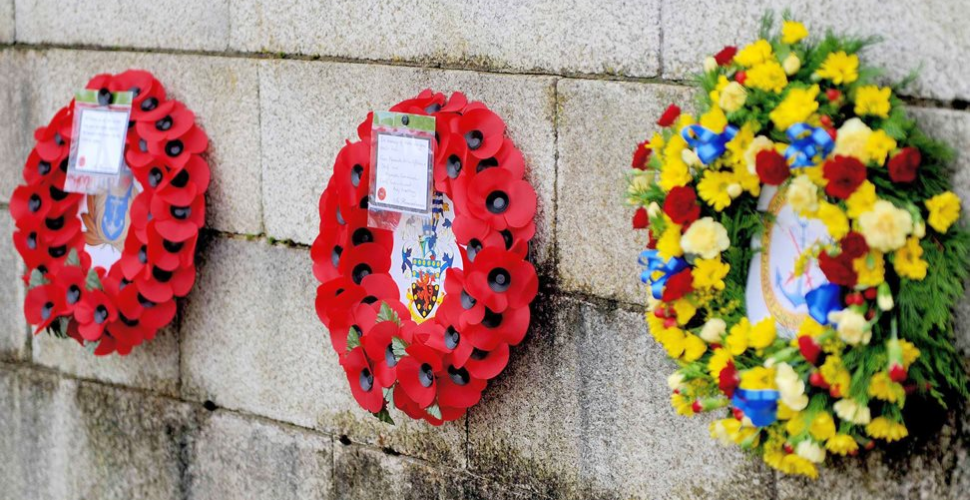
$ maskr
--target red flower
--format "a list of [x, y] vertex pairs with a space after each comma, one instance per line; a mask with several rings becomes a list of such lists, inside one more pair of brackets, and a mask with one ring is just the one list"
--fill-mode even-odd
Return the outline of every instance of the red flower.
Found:
[[53, 165], [58, 165], [68, 157], [73, 123], [73, 105], [60, 109], [47, 126], [38, 128], [35, 132], [34, 137], [37, 142], [36, 150], [41, 159], [49, 162]]
[[758, 153], [756, 157], [756, 172], [763, 183], [776, 186], [782, 184], [790, 175], [790, 168], [784, 157], [775, 150], [765, 150]]
[[688, 224], [697, 220], [700, 214], [700, 207], [696, 201], [697, 199], [695, 190], [689, 186], [673, 187], [665, 198], [663, 207], [664, 211], [674, 223], [683, 225]]
[[[471, 166], [473, 156], [469, 155], [466, 141], [456, 132], [438, 132], [441, 137], [442, 143], [437, 150], [437, 156], [434, 169], [435, 189], [452, 198], [458, 179], [465, 179], [474, 176], [475, 169]], [[457, 119], [452, 119], [452, 123], [457, 123]]]
[[474, 349], [469, 358], [464, 365], [468, 370], [471, 376], [485, 380], [489, 380], [494, 378], [504, 370], [508, 362], [510, 350], [509, 345], [504, 343], [498, 345], [495, 349], [488, 351], [478, 349]]
[[523, 340], [530, 322], [531, 313], [529, 307], [519, 307], [521, 308], [507, 309], [500, 313], [484, 308], [484, 315], [476, 322], [468, 321], [463, 330], [472, 346], [479, 349], [492, 350], [501, 344], [517, 345]]
[[341, 208], [346, 212], [353, 206], [358, 206], [368, 195], [370, 183], [370, 156], [371, 148], [369, 143], [362, 142], [348, 143], [340, 151], [336, 158], [330, 182], [336, 184], [335, 190], [338, 195]]
[[[533, 187], [526, 181], [512, 176], [508, 171], [501, 169], [488, 169], [476, 175], [475, 182], [468, 186], [466, 206], [472, 215], [489, 223], [491, 227], [499, 231], [509, 228], [522, 228], [531, 223], [536, 212], [537, 198]], [[456, 202], [460, 204], [461, 196], [456, 192]]]
[[363, 243], [347, 249], [340, 255], [339, 268], [342, 275], [350, 277], [358, 285], [368, 275], [376, 273], [387, 273], [390, 268], [390, 258], [388, 250], [383, 246], [377, 243]]
[[644, 207], [639, 207], [635, 212], [632, 221], [632, 225], [633, 229], [643, 229], [648, 228], [649, 224], [649, 217], [647, 211]]
[[869, 248], [864, 237], [859, 233], [855, 231], [851, 231], [840, 241], [841, 255], [845, 255], [849, 259], [855, 259], [864, 256], [869, 252]]
[[11, 196], [9, 209], [18, 227], [22, 229], [40, 227], [50, 211], [54, 204], [49, 195], [47, 187], [36, 185], [21, 185], [16, 188]]
[[652, 151], [649, 146], [649, 140], [645, 140], [637, 145], [632, 158], [631, 166], [633, 169], [646, 170], [648, 161], [649, 161]]
[[888, 168], [890, 179], [896, 183], [909, 183], [915, 180], [918, 168], [921, 163], [921, 154], [918, 149], [911, 147], [907, 147], [900, 151], [889, 160], [888, 164]]
[[59, 316], [65, 313], [64, 292], [60, 287], [54, 284], [35, 286], [27, 294], [24, 306], [24, 310], [25, 316], [29, 324], [36, 325], [35, 334], [46, 328]]
[[[341, 276], [326, 282], [318, 286], [315, 304], [317, 314], [323, 324], [332, 331], [335, 325], [347, 325], [351, 323], [346, 319], [353, 308], [367, 295], [362, 286], [355, 284], [349, 277]], [[338, 350], [338, 354], [344, 351]]]
[[508, 228], [502, 231], [495, 230], [487, 222], [477, 218], [458, 214], [453, 221], [453, 231], [464, 257], [468, 258], [468, 262], [473, 262], [478, 254], [483, 248], [492, 247], [503, 248], [524, 257], [528, 251], [528, 243], [535, 234], [535, 224], [531, 222], [521, 228]]
[[722, 66], [729, 65], [732, 61], [738, 50], [735, 46], [727, 46], [713, 56], [718, 65]]
[[485, 159], [495, 155], [504, 142], [505, 124], [497, 114], [485, 108], [476, 108], [463, 114], [458, 123], [458, 132], [465, 140], [470, 155], [476, 158]]
[[528, 306], [536, 296], [538, 289], [538, 279], [534, 268], [519, 255], [502, 249], [491, 247], [481, 251], [473, 263], [467, 268], [465, 276], [465, 287], [474, 297], [481, 297], [486, 307], [499, 314], [509, 308], [517, 308]]
[[841, 156], [836, 156], [832, 159], [827, 161], [823, 167], [823, 177], [829, 181], [825, 188], [827, 194], [834, 197], [842, 199], [847, 199], [866, 179], [866, 166], [853, 157]]
[[79, 266], [64, 266], [54, 277], [53, 281], [64, 293], [64, 309], [66, 314], [72, 313], [86, 293], [86, 284], [87, 272]]
[[800, 352], [805, 359], [812, 365], [817, 365], [819, 357], [822, 352], [821, 346], [817, 343], [813, 337], [806, 335], [804, 335], [798, 338], [798, 344]]
[[[434, 330], [426, 337], [420, 340], [425, 344], [434, 349], [444, 353], [449, 353], [453, 362], [456, 366], [463, 366], [471, 354], [474, 348], [469, 340], [464, 339], [460, 332], [458, 318], [451, 317], [444, 311], [439, 309], [435, 316], [440, 328]], [[427, 321], [421, 325], [427, 324]]]
[[152, 265], [150, 272], [139, 275], [134, 281], [142, 295], [150, 301], [157, 303], [170, 301], [174, 297], [184, 297], [191, 289], [194, 284], [196, 274], [194, 266], [182, 267], [171, 272]]
[[[183, 135], [177, 138], [158, 142], [147, 141], [147, 152], [156, 157], [164, 158], [172, 168], [179, 169], [183, 167], [193, 155], [197, 155], [203, 152], [208, 145], [208, 138], [199, 126], [193, 126]], [[127, 148], [126, 159], [134, 152], [137, 148]]]
[[406, 349], [407, 355], [399, 361], [397, 369], [399, 383], [408, 396], [421, 408], [426, 408], [434, 402], [437, 392], [436, 380], [443, 367], [440, 353], [432, 348], [417, 344], [412, 344]]
[[827, 252], [822, 252], [819, 256], [819, 266], [822, 271], [830, 282], [841, 286], [850, 287], [854, 287], [857, 282], [858, 276], [852, 265], [852, 258], [843, 253], [835, 257], [830, 256]]
[[92, 290], [85, 294], [81, 302], [77, 305], [75, 316], [79, 324], [78, 330], [82, 338], [88, 341], [96, 341], [100, 339], [104, 331], [106, 324], [117, 319], [117, 310], [108, 296], [101, 290]]
[[444, 372], [438, 379], [438, 401], [440, 405], [445, 406], [464, 409], [475, 405], [480, 401], [482, 392], [487, 384], [486, 380], [474, 377], [466, 367], [459, 366], [452, 360], [450, 356], [446, 356], [444, 364]]
[[172, 170], [157, 186], [155, 195], [168, 203], [178, 206], [186, 206], [190, 204], [207, 190], [210, 182], [210, 171], [205, 161], [200, 156], [193, 156], [181, 170]]
[[151, 197], [151, 219], [155, 224], [157, 231], [166, 239], [176, 242], [184, 241], [196, 235], [204, 225], [206, 208], [204, 196], [195, 197], [188, 205], [179, 206], [168, 202], [160, 196], [152, 196], [149, 191], [145, 191], [138, 195], [138, 199], [145, 196]]
[[691, 269], [687, 268], [670, 277], [667, 281], [663, 293], [662, 298], [663, 302], [672, 302], [693, 291], [692, 283], [693, 281]]
[[361, 343], [372, 367], [374, 376], [382, 388], [391, 387], [396, 380], [396, 368], [398, 360], [393, 351], [393, 345], [392, 338], [401, 337], [400, 330], [396, 323], [392, 321], [383, 321], [376, 324], [361, 337]]
[[161, 105], [158, 109], [140, 116], [135, 126], [139, 135], [150, 142], [164, 142], [180, 138], [188, 132], [195, 124], [195, 114], [179, 101], [170, 100]]
[[433, 114], [440, 110], [445, 104], [446, 100], [444, 94], [434, 92], [430, 89], [424, 89], [417, 97], [403, 101], [390, 108], [390, 111], [394, 112], [427, 115]]
[[377, 314], [372, 308], [365, 304], [357, 304], [352, 306], [346, 315], [340, 318], [339, 322], [333, 320], [338, 318], [331, 318], [330, 333], [330, 339], [333, 347], [336, 352], [341, 355], [347, 352], [347, 339], [351, 329], [355, 330], [358, 336], [366, 332], [371, 330], [376, 323]]
[[665, 111], [657, 122], [657, 125], [661, 127], [668, 127], [672, 125], [679, 116], [682, 110], [677, 106], [672, 103]]
[[340, 360], [344, 369], [354, 397], [364, 409], [372, 413], [377, 413], [383, 408], [385, 403], [382, 389], [375, 379], [374, 373], [361, 347], [356, 347]]
[[729, 398], [733, 397], [734, 392], [740, 382], [739, 374], [733, 362], [734, 361], [728, 361], [727, 365], [719, 372], [718, 381], [719, 389]]
[[148, 224], [148, 236], [147, 255], [148, 261], [153, 262], [155, 266], [164, 270], [173, 271], [179, 267], [188, 267], [193, 266], [196, 246], [198, 238], [198, 232], [181, 242], [167, 240], [158, 232], [154, 220]]
[[66, 168], [66, 164], [63, 160], [59, 164], [41, 159], [36, 149], [33, 149], [29, 155], [22, 173], [28, 185], [38, 185], [63, 186]]

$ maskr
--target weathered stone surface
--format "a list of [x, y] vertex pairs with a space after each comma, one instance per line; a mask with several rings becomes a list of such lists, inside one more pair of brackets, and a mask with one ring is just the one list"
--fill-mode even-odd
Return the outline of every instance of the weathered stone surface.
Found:
[[867, 0], [852, 2], [829, 0], [810, 2], [793, 2], [781, 0], [705, 0], [697, 1], [675, 0], [662, 4], [663, 32], [663, 77], [683, 79], [701, 70], [704, 57], [714, 54], [724, 46], [750, 42], [757, 38], [760, 18], [766, 11], [773, 10], [778, 18], [785, 9], [790, 9], [795, 18], [805, 23], [811, 33], [821, 37], [829, 28], [836, 33], [863, 37], [878, 36], [883, 38], [883, 42], [869, 48], [865, 55], [870, 64], [884, 67], [888, 79], [901, 80], [913, 70], [921, 68], [920, 78], [907, 93], [947, 100], [970, 98], [970, 67], [954, 63], [953, 55], [970, 50], [970, 33], [965, 28], [966, 6], [962, 1], [934, 0], [919, 2]]
[[0, 0], [0, 43], [9, 43], [13, 41], [15, 36], [14, 0]]
[[293, 1], [264, 2], [245, 0], [231, 3], [231, 46], [237, 50], [293, 53], [385, 61], [412, 61], [426, 64], [471, 66], [503, 71], [553, 73], [604, 73], [645, 77], [658, 73], [660, 37], [659, 1], [624, 2], [616, 0], [589, 2], [574, 0], [556, 2], [547, 0], [525, 3], [451, 0], [447, 1], [410, 0], [391, 3], [370, 0], [359, 2], [340, 0], [312, 3]]
[[423, 462], [361, 446], [335, 443], [333, 471], [333, 498], [341, 500], [447, 500], [463, 498], [461, 481], [465, 478], [460, 472], [453, 469], [432, 468]]
[[64, 45], [89, 45], [109, 47], [159, 48], [218, 51], [227, 49], [229, 37], [229, 0], [205, 0], [186, 3], [171, 0], [147, 2], [116, 2], [109, 5], [93, 0], [76, 1], [68, 5], [56, 0], [23, 0], [16, 2], [16, 37], [18, 42], [38, 44], [45, 43]]
[[0, 447], [7, 458], [0, 469], [0, 482], [7, 498], [28, 499], [167, 499], [182, 498], [183, 480], [191, 440], [198, 425], [196, 410], [185, 404], [144, 394], [63, 379], [32, 369], [0, 366]]
[[277, 500], [322, 500], [330, 498], [332, 452], [331, 437], [217, 410], [206, 422], [195, 441], [188, 473], [189, 480], [188, 497], [194, 500], [220, 500], [234, 498]]
[[15, 226], [8, 210], [0, 208], [0, 297], [4, 297], [0, 304], [0, 358], [22, 358], [28, 355], [28, 328], [22, 312], [25, 295], [25, 288], [20, 278], [24, 272], [22, 260], [11, 242]]
[[721, 448], [707, 435], [710, 418], [677, 416], [670, 405], [666, 377], [677, 367], [647, 334], [641, 313], [614, 309], [610, 306], [563, 298], [545, 301], [535, 316], [532, 334], [514, 353], [507, 369], [489, 388], [482, 403], [469, 412], [469, 472], [505, 484], [529, 489], [536, 497], [565, 498], [770, 498], [773, 477], [766, 467], [733, 448]]
[[141, 53], [50, 50], [41, 53], [36, 78], [39, 95], [31, 101], [30, 130], [47, 123], [59, 108], [68, 104], [75, 90], [82, 87], [96, 74], [108, 72], [118, 73], [130, 68], [149, 70], [162, 82], [170, 96], [183, 102], [195, 113], [197, 121], [209, 136], [208, 158], [213, 178], [207, 196], [207, 226], [218, 230], [236, 233], [259, 234], [262, 230], [262, 207], [260, 203], [259, 125], [257, 62], [247, 59]]
[[223, 407], [238, 409], [305, 427], [319, 428], [355, 441], [391, 448], [399, 452], [437, 462], [464, 463], [464, 421], [459, 421], [437, 429], [393, 411], [399, 425], [389, 427], [359, 408], [352, 396], [344, 373], [314, 309], [315, 283], [308, 251], [234, 239], [216, 238], [206, 248], [195, 293], [188, 298], [181, 332], [182, 342], [183, 396], [196, 400], [210, 400]]
[[559, 171], [557, 185], [558, 193], [557, 242], [560, 285], [561, 289], [638, 303], [645, 303], [646, 293], [638, 278], [637, 256], [647, 243], [647, 232], [631, 230], [633, 209], [625, 204], [626, 178], [635, 146], [652, 134], [657, 119], [669, 103], [691, 103], [689, 88], [664, 85], [646, 85], [597, 81], [561, 80], [558, 85], [560, 112], [558, 128]]
[[[318, 233], [318, 200], [329, 179], [334, 161], [345, 140], [356, 139], [356, 128], [366, 117], [368, 110], [385, 109], [428, 88], [443, 92], [462, 91], [471, 99], [483, 101], [506, 121], [508, 133], [525, 156], [528, 176], [539, 196], [539, 212], [537, 216], [537, 235], [533, 245], [536, 262], [546, 264], [550, 256], [554, 207], [555, 166], [554, 91], [551, 78], [476, 74], [467, 72], [427, 70], [412, 68], [298, 61], [267, 61], [260, 67], [263, 162], [263, 196], [267, 236], [311, 244]], [[374, 85], [361, 82], [381, 82]]]
[[17, 185], [23, 183], [22, 170], [30, 151], [33, 131], [36, 127], [28, 118], [29, 103], [36, 98], [35, 90], [30, 84], [36, 59], [35, 54], [8, 48], [0, 51], [0, 114], [4, 121], [4, 126], [0, 127], [0, 203], [7, 203]]
[[121, 356], [116, 353], [108, 356], [95, 356], [72, 339], [60, 339], [44, 332], [32, 337], [32, 357], [34, 363], [50, 367], [77, 377], [95, 379], [112, 383], [147, 389], [160, 393], [174, 396], [178, 394], [180, 362], [178, 336], [175, 327], [169, 326], [158, 333], [155, 339], [136, 348], [126, 356]]

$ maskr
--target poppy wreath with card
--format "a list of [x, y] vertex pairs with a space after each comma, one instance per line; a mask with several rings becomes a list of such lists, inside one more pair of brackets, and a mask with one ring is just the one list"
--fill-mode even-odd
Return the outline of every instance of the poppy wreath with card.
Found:
[[[88, 82], [85, 89], [97, 91], [100, 105], [110, 104], [113, 92], [132, 92], [133, 97], [123, 159], [136, 180], [125, 192], [94, 195], [65, 192], [75, 101], [58, 111], [49, 124], [36, 130], [35, 143], [22, 174], [26, 183], [15, 188], [9, 207], [15, 222], [14, 244], [26, 264], [25, 282], [29, 285], [23, 310], [28, 322], [36, 327], [35, 334], [45, 329], [58, 336], [73, 338], [97, 355], [128, 354], [133, 347], [154, 338], [158, 330], [171, 322], [176, 313], [175, 299], [186, 295], [195, 282], [195, 250], [199, 231], [205, 220], [205, 194], [211, 178], [207, 162], [200, 156], [208, 145], [207, 135], [196, 125], [194, 114], [181, 102], [167, 98], [163, 85], [147, 71], [131, 70], [116, 75], [100, 74]], [[93, 263], [90, 251], [108, 250], [114, 261], [108, 269]]]
[[661, 130], [635, 149], [627, 197], [636, 208], [632, 226], [650, 231], [648, 249], [641, 254], [642, 279], [648, 286], [648, 329], [679, 367], [668, 379], [673, 406], [682, 416], [713, 411], [725, 415], [710, 425], [711, 437], [758, 453], [769, 466], [787, 473], [814, 477], [828, 455], [850, 455], [905, 438], [929, 406], [967, 397], [967, 376], [954, 343], [953, 307], [964, 297], [964, 283], [970, 272], [970, 234], [958, 223], [961, 202], [951, 190], [950, 149], [928, 138], [907, 115], [897, 92], [904, 84], [883, 87], [873, 82], [878, 70], [864, 66], [858, 53], [868, 42], [831, 35], [812, 41], [802, 23], [785, 19], [780, 35], [771, 36], [772, 20], [766, 17], [760, 40], [740, 49], [728, 47], [707, 60], [699, 78], [702, 107], [697, 119], [671, 105], [658, 122]]
[[[435, 425], [458, 418], [479, 401], [488, 381], [498, 375], [508, 363], [510, 347], [522, 342], [530, 322], [530, 304], [537, 294], [538, 282], [534, 268], [527, 260], [529, 242], [535, 234], [536, 192], [524, 178], [525, 165], [522, 154], [505, 134], [505, 122], [481, 102], [469, 102], [462, 93], [447, 96], [427, 90], [392, 107], [392, 112], [434, 116], [436, 133], [432, 180], [437, 199], [450, 200], [455, 218], [441, 223], [452, 233], [460, 255], [461, 268], [452, 264], [454, 257], [447, 254], [432, 256], [441, 270], [422, 277], [429, 293], [414, 304], [424, 314], [436, 302], [437, 314], [418, 322], [401, 298], [412, 294], [400, 288], [391, 274], [395, 231], [367, 226], [370, 182], [373, 113], [357, 129], [359, 141], [348, 142], [337, 156], [330, 181], [319, 202], [320, 232], [312, 247], [313, 273], [319, 281], [315, 310], [326, 327], [358, 404], [381, 419], [393, 423], [388, 410], [393, 405], [413, 419], [423, 419]], [[403, 254], [402, 273], [414, 258]], [[442, 222], [435, 211], [434, 224]]]

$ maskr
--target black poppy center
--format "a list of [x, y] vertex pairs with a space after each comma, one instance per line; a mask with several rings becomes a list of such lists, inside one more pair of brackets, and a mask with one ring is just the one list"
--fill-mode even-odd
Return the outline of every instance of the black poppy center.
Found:
[[167, 240], [163, 239], [163, 247], [167, 252], [172, 253], [176, 253], [180, 251], [184, 246], [184, 242], [174, 242]]
[[351, 183], [354, 188], [358, 187], [360, 183], [362, 175], [364, 170], [362, 166], [356, 163], [351, 170]]
[[76, 303], [80, 300], [81, 290], [76, 284], [72, 284], [68, 289], [66, 295], [66, 299], [67, 303], [72, 305]]
[[359, 203], [359, 208], [363, 209], [364, 210], [368, 209], [369, 202], [369, 198], [367, 196], [363, 196], [365, 197], [362, 197]]
[[127, 326], [132, 327], [136, 327], [139, 323], [140, 322], [136, 319], [130, 319], [123, 315], [124, 314], [119, 313], [119, 320]]
[[62, 172], [66, 173], [68, 169], [68, 158], [66, 158], [59, 164], [59, 168]]
[[154, 97], [150, 97], [141, 102], [141, 110], [147, 112], [154, 110], [158, 105], [158, 99]]
[[56, 218], [45, 218], [45, 224], [49, 230], [55, 231], [59, 230], [63, 228], [65, 223], [64, 215]]
[[132, 86], [129, 90], [132, 94], [132, 98], [136, 98], [140, 95], [141, 91], [140, 87], [136, 86]]
[[336, 212], [336, 219], [339, 224], [343, 225], [345, 224], [345, 220], [342, 215], [341, 211], [339, 207], [337, 207]]
[[503, 315], [500, 313], [496, 313], [487, 308], [486, 308], [484, 316], [481, 323], [485, 327], [491, 329], [498, 328], [502, 323], [503, 319]]
[[338, 245], [335, 245], [332, 250], [331, 255], [331, 261], [334, 268], [338, 268], [340, 258], [343, 251], [342, 247]]
[[28, 210], [33, 213], [39, 211], [42, 205], [42, 200], [40, 196], [35, 193], [31, 195], [28, 201]]
[[477, 301], [475, 298], [470, 295], [464, 290], [462, 290], [461, 297], [461, 304], [463, 309], [467, 310], [472, 308], [476, 305]]
[[139, 248], [138, 255], [138, 259], [141, 264], [143, 264], [147, 263], [147, 247], [143, 245]]
[[489, 351], [481, 350], [475, 347], [469, 357], [474, 360], [479, 361], [486, 359], [489, 355]]
[[466, 133], [465, 136], [466, 144], [470, 150], [478, 150], [482, 146], [483, 142], [484, 136], [481, 131], [477, 130], [473, 130]]
[[171, 184], [177, 188], [182, 188], [186, 186], [189, 180], [189, 174], [187, 170], [183, 169], [172, 179]]
[[352, 278], [355, 283], [359, 285], [363, 279], [372, 273], [372, 269], [368, 264], [364, 263], [360, 263], [353, 269], [352, 274]]
[[501, 293], [506, 291], [509, 289], [511, 281], [511, 275], [505, 268], [493, 268], [488, 275], [488, 282], [491, 289], [495, 292]]
[[466, 385], [470, 380], [470, 376], [468, 372], [464, 367], [460, 368], [456, 368], [453, 366], [449, 365], [448, 369], [448, 373], [451, 381], [457, 385], [462, 386]]
[[51, 171], [52, 167], [50, 163], [45, 161], [39, 161], [37, 169], [39, 174], [43, 176], [48, 174]]
[[51, 316], [53, 311], [54, 305], [52, 302], [46, 302], [41, 309], [41, 317], [44, 321], [48, 320]]
[[491, 157], [480, 161], [476, 168], [476, 172], [481, 172], [489, 168], [498, 167], [499, 164], [497, 158]]
[[409, 117], [405, 115], [401, 117], [401, 123], [406, 126], [407, 125], [409, 124]]
[[473, 239], [469, 241], [466, 250], [466, 252], [470, 262], [474, 262], [477, 255], [483, 248], [483, 244], [477, 239]]
[[489, 194], [486, 199], [486, 206], [489, 211], [494, 214], [501, 214], [507, 211], [509, 204], [509, 197], [504, 191], [494, 191]]
[[96, 309], [94, 313], [94, 320], [96, 324], [101, 324], [105, 322], [108, 316], [108, 311], [106, 307], [101, 303]]
[[462, 165], [461, 158], [456, 155], [452, 155], [448, 157], [446, 164], [446, 171], [448, 176], [452, 179], [456, 179], [459, 175], [462, 169]]
[[50, 197], [55, 201], [61, 201], [65, 199], [69, 195], [67, 192], [60, 189], [55, 186], [50, 186], [49, 191]]
[[138, 295], [137, 293], [137, 299], [140, 305], [145, 308], [150, 308], [155, 306], [156, 304], [139, 293]]
[[374, 383], [374, 376], [368, 368], [363, 368], [360, 373], [359, 379], [360, 387], [364, 392], [368, 392], [372, 390]]
[[447, 349], [454, 350], [459, 345], [460, 339], [460, 333], [453, 326], [449, 326], [445, 332], [444, 337], [445, 345]]
[[388, 367], [393, 368], [399, 362], [395, 355], [393, 351], [393, 347], [390, 343], [385, 350], [385, 361]]
[[437, 103], [433, 103], [431, 104], [425, 108], [425, 112], [429, 114], [432, 114], [437, 112], [441, 110], [441, 105]]
[[37, 232], [32, 232], [27, 236], [26, 243], [27, 247], [31, 250], [35, 250], [37, 247]]
[[64, 256], [67, 252], [67, 245], [61, 245], [63, 246], [49, 248], [48, 251], [49, 255], [54, 258], [59, 258]]
[[182, 141], [178, 140], [174, 140], [168, 142], [165, 147], [166, 154], [171, 157], [177, 157], [183, 152], [184, 148]]
[[374, 241], [374, 237], [372, 232], [368, 228], [361, 227], [354, 232], [352, 236], [352, 241], [355, 246], [360, 244], [369, 243]]
[[148, 145], [146, 140], [144, 139], [139, 139], [139, 150], [143, 153], [147, 153], [148, 151]]
[[107, 106], [111, 104], [112, 98], [112, 93], [106, 88], [101, 88], [98, 92], [97, 96], [98, 104], [101, 106]]
[[433, 384], [434, 380], [434, 376], [432, 368], [429, 364], [425, 363], [420, 366], [418, 377], [420, 382], [423, 387], [429, 387]]
[[63, 146], [64, 142], [63, 138], [59, 132], [56, 132], [54, 138], [55, 142], [57, 146]]
[[159, 283], [164, 283], [168, 282], [171, 278], [173, 274], [171, 271], [167, 271], [160, 268], [154, 265], [152, 271], [152, 275]]
[[514, 242], [512, 232], [507, 229], [500, 231], [500, 233], [504, 239], [506, 250], [510, 250]]
[[378, 298], [372, 295], [369, 295], [361, 299], [361, 303], [366, 305], [370, 305], [376, 303], [378, 300]]
[[170, 208], [170, 212], [173, 217], [179, 220], [183, 220], [187, 218], [191, 215], [191, 207], [186, 206], [186, 207], [173, 206]]
[[168, 131], [173, 126], [173, 121], [172, 117], [168, 115], [156, 121], [155, 125], [157, 130], [162, 131]]

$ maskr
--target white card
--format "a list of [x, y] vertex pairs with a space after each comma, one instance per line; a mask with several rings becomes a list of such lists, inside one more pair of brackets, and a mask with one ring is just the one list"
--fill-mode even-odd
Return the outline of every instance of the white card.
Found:
[[77, 160], [74, 166], [76, 171], [84, 173], [94, 173], [112, 175], [119, 174], [123, 165], [123, 156], [125, 140], [127, 135], [129, 116], [128, 111], [118, 111], [106, 109], [82, 109], [79, 121], [79, 131], [77, 139]]
[[432, 154], [430, 138], [385, 134], [377, 134], [375, 175], [373, 191], [376, 197], [371, 200], [371, 206], [378, 209], [425, 214], [430, 213], [431, 160]]

